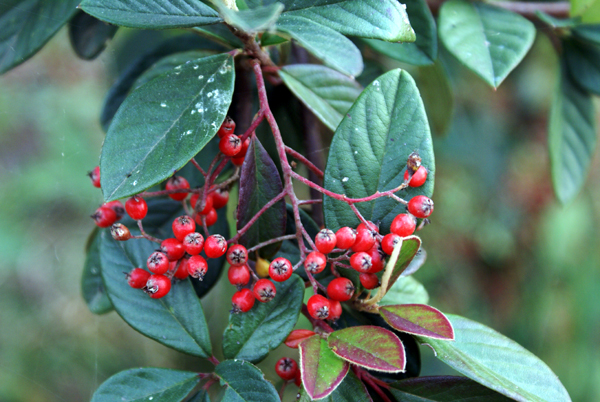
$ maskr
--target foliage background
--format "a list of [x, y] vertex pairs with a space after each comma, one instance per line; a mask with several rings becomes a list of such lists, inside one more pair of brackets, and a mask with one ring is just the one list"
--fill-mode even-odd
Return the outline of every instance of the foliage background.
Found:
[[[434, 138], [437, 166], [434, 223], [421, 232], [429, 258], [416, 276], [429, 290], [432, 305], [445, 312], [459, 314], [484, 323], [515, 340], [545, 361], [557, 374], [575, 401], [600, 400], [600, 224], [600, 165], [596, 157], [584, 190], [572, 204], [562, 208], [553, 197], [547, 156], [546, 121], [558, 63], [547, 39], [539, 34], [532, 51], [496, 92], [446, 55], [442, 55], [452, 76], [455, 100], [454, 122], [447, 136]], [[91, 186], [85, 173], [97, 164], [103, 137], [98, 121], [102, 100], [120, 67], [158, 38], [156, 32], [133, 36], [132, 31], [120, 30], [108, 50], [93, 62], [83, 62], [73, 55], [64, 29], [36, 57], [0, 78], [0, 401], [87, 401], [99, 384], [116, 372], [138, 366], [160, 366], [201, 371], [206, 363], [174, 352], [136, 333], [113, 312], [104, 316], [91, 315], [80, 295], [80, 280], [85, 240], [94, 225], [88, 217], [102, 200], [99, 191]], [[233, 287], [218, 284], [203, 301], [213, 341], [218, 342], [226, 321]], [[451, 372], [426, 349], [422, 349], [423, 375]], [[283, 354], [294, 356], [296, 352], [282, 347], [259, 366], [273, 379], [273, 363]], [[388, 67], [399, 66], [392, 61], [380, 60]], [[292, 386], [286, 397], [293, 398]]]

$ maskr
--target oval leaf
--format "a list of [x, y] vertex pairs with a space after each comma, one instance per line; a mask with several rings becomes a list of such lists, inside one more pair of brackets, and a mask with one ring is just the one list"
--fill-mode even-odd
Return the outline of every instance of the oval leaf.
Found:
[[314, 401], [307, 393], [305, 389], [301, 387], [299, 402], [309, 402], [313, 401], [318, 402], [373, 402], [364, 385], [352, 371], [350, 370], [340, 385], [328, 396]]
[[86, 251], [87, 255], [85, 260], [81, 282], [81, 288], [83, 297], [90, 311], [95, 314], [104, 314], [113, 310], [113, 306], [108, 297], [102, 278], [101, 274], [100, 253], [99, 249], [100, 245], [100, 235], [99, 230], [95, 229], [90, 236], [89, 245]]
[[91, 60], [97, 57], [105, 48], [107, 43], [114, 35], [119, 27], [110, 25], [91, 16], [81, 11], [80, 11], [69, 21], [69, 37], [73, 48], [76, 54], [81, 58], [85, 60]]
[[567, 392], [556, 376], [547, 365], [531, 353], [515, 342], [484, 325], [459, 316], [447, 314], [447, 317], [453, 326], [455, 334], [455, 340], [451, 342], [428, 338], [417, 337], [421, 343], [426, 343], [434, 349], [437, 357], [461, 373], [486, 386], [518, 401], [529, 402], [559, 402], [571, 400]]
[[[325, 173], [324, 185], [328, 190], [354, 198], [368, 197], [378, 191], [390, 190], [399, 186], [402, 182], [408, 156], [412, 151], [418, 151], [429, 173], [426, 183], [421, 187], [405, 189], [396, 193], [400, 197], [408, 199], [420, 194], [432, 196], [435, 173], [435, 164], [430, 131], [423, 104], [414, 81], [407, 72], [397, 69], [380, 76], [366, 88], [339, 125], [332, 141]], [[397, 214], [405, 212], [405, 206], [387, 197], [383, 197], [372, 201], [355, 204], [366, 219], [375, 222], [381, 222], [381, 233], [386, 234], [393, 219]], [[334, 231], [343, 226], [356, 227], [360, 222], [346, 203], [324, 196], [324, 211], [326, 226]]]
[[409, 276], [410, 277], [400, 277], [392, 286], [378, 304], [381, 306], [388, 305], [417, 303], [422, 304], [426, 304], [429, 300], [429, 296], [424, 286], [414, 278]]
[[563, 56], [571, 78], [575, 82], [583, 89], [588, 91], [596, 95], [600, 95], [600, 47], [581, 40], [574, 39], [563, 41]]
[[285, 345], [291, 348], [297, 349], [300, 342], [311, 336], [316, 335], [316, 333], [310, 330], [302, 329], [298, 329], [292, 331], [286, 339], [285, 341]]
[[305, 340], [299, 344], [300, 354], [300, 364], [302, 383], [309, 396], [313, 399], [323, 398], [331, 394], [343, 380], [349, 369], [349, 364], [335, 355], [327, 345], [327, 341], [318, 336], [314, 336]]
[[429, 120], [430, 126], [434, 135], [440, 136], [445, 134], [449, 131], [453, 116], [454, 108], [454, 98], [451, 85], [447, 74], [442, 63], [438, 60], [431, 66], [423, 66], [419, 68], [419, 73], [417, 81]]
[[400, 372], [404, 371], [406, 362], [405, 354], [403, 345], [399, 338], [392, 332], [380, 327], [374, 326], [357, 326], [333, 332], [328, 338], [328, 345], [335, 354], [350, 362], [367, 368], [373, 370], [387, 372]]
[[153, 400], [160, 401], [182, 401], [200, 381], [197, 373], [167, 369], [157, 368], [138, 368], [123, 371], [111, 377], [106, 381], [97, 389], [92, 398], [92, 402], [111, 402], [115, 401], [134, 402], [145, 402]]
[[247, 32], [261, 32], [267, 30], [272, 27], [279, 17], [284, 8], [283, 4], [276, 2], [267, 6], [263, 6], [247, 10], [235, 11], [228, 8], [224, 3], [216, 2], [215, 4], [226, 22], [240, 30]]
[[418, 253], [420, 249], [421, 243], [421, 239], [418, 237], [413, 235], [404, 238], [399, 255], [392, 272], [387, 287], [386, 292], [391, 288], [396, 281], [410, 265], [413, 260]]
[[263, 373], [256, 367], [250, 363], [243, 361], [238, 361], [228, 360], [220, 363], [215, 369], [215, 373], [220, 379], [221, 385], [226, 387], [222, 402], [279, 402], [280, 399], [273, 385], [265, 379]]
[[204, 147], [215, 134], [224, 119], [231, 102], [234, 82], [233, 58], [228, 53], [200, 59], [177, 67], [142, 86], [129, 95], [113, 119], [103, 145], [100, 165], [102, 173], [101, 180], [104, 197], [107, 201], [133, 195], [168, 178], [185, 164]]
[[421, 336], [426, 337], [444, 340], [454, 340], [454, 332], [451, 324], [444, 314], [438, 310], [430, 306], [421, 304], [405, 304], [403, 305], [393, 305], [381, 307], [379, 311], [382, 316], [390, 326], [397, 330]]
[[304, 296], [304, 283], [299, 276], [295, 275], [283, 283], [276, 283], [276, 297], [271, 301], [267, 303], [256, 302], [252, 310], [246, 313], [230, 315], [229, 324], [223, 334], [223, 352], [226, 359], [240, 359], [252, 362], [258, 362], [265, 358], [269, 352], [279, 346], [293, 329], [298, 319]]
[[477, 383], [468, 378], [455, 376], [432, 376], [428, 377], [411, 378], [390, 384], [389, 392], [399, 401], [413, 402], [452, 402], [459, 401], [480, 402], [508, 402], [512, 400], [509, 398]]

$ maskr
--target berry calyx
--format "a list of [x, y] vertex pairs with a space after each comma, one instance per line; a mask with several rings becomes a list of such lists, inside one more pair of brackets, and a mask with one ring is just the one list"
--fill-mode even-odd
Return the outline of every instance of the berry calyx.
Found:
[[312, 318], [317, 319], [323, 320], [329, 318], [330, 307], [330, 303], [328, 299], [320, 295], [314, 295], [309, 298], [307, 304], [307, 308], [309, 313]]
[[201, 233], [193, 232], [186, 235], [182, 243], [185, 251], [191, 255], [198, 255], [202, 251], [204, 244], [204, 239]]
[[352, 247], [351, 246], [352, 251], [357, 252], [363, 252], [368, 250], [372, 248], [375, 243], [376, 239], [376, 232], [365, 227], [359, 227], [357, 230], [356, 240]]
[[115, 211], [109, 207], [101, 206], [95, 212], [91, 217], [95, 222], [98, 227], [105, 228], [110, 226], [117, 221], [117, 217]]
[[151, 275], [150, 273], [145, 270], [141, 268], [135, 268], [128, 273], [125, 273], [128, 284], [133, 288], [139, 289], [143, 288], [146, 284], [148, 279]]
[[413, 215], [418, 218], [426, 218], [430, 216], [434, 209], [434, 205], [433, 201], [429, 198], [423, 195], [419, 195], [414, 197], [409, 201], [408, 206], [408, 211]]
[[353, 246], [356, 240], [357, 232], [355, 229], [348, 227], [342, 227], [335, 233], [336, 239], [336, 247], [340, 249], [344, 250], [348, 249]]
[[167, 272], [169, 268], [169, 261], [167, 255], [160, 251], [156, 251], [151, 254], [147, 260], [147, 268], [152, 272], [156, 274], [163, 274]]
[[305, 269], [312, 274], [315, 275], [321, 272], [325, 269], [327, 263], [327, 259], [325, 255], [319, 252], [314, 251], [309, 253], [304, 263]]
[[276, 362], [275, 368], [276, 374], [285, 381], [293, 380], [296, 376], [298, 371], [298, 366], [295, 360], [291, 358], [287, 357], [283, 357]]
[[170, 279], [163, 275], [151, 275], [148, 280], [145, 286], [142, 290], [152, 298], [156, 299], [164, 297], [170, 291], [171, 287], [171, 283]]
[[269, 267], [269, 275], [274, 281], [278, 282], [282, 282], [290, 278], [292, 274], [292, 265], [289, 260], [283, 257], [279, 257], [272, 261]]
[[315, 245], [317, 249], [320, 253], [327, 254], [331, 252], [335, 248], [337, 240], [335, 234], [332, 230], [325, 228], [318, 232], [315, 238]]
[[412, 178], [410, 175], [411, 171], [407, 169], [404, 174], [404, 182], [408, 181], [408, 185], [411, 187], [419, 187], [423, 185], [426, 181], [428, 172], [426, 168], [421, 165], [417, 170], [417, 171], [412, 174]]
[[247, 265], [241, 265], [239, 266], [230, 266], [228, 270], [228, 279], [230, 283], [234, 286], [240, 287], [245, 285], [249, 282], [251, 274]]
[[218, 189], [210, 193], [211, 197], [213, 200], [213, 206], [215, 209], [219, 209], [225, 207], [227, 204], [229, 200], [229, 192], [226, 190], [220, 189]]
[[184, 215], [175, 219], [172, 224], [172, 229], [176, 239], [183, 243], [186, 236], [191, 233], [195, 231], [196, 225], [194, 220], [190, 216]]
[[307, 338], [311, 336], [316, 335], [316, 333], [310, 330], [302, 329], [298, 329], [292, 331], [288, 336], [284, 342], [287, 347], [294, 348], [298, 348], [299, 344], [300, 343]]
[[139, 220], [144, 219], [147, 214], [148, 208], [146, 201], [141, 197], [137, 196], [133, 196], [127, 200], [125, 204], [125, 208], [127, 213], [131, 218], [135, 220]]
[[329, 300], [330, 304], [330, 309], [329, 316], [327, 319], [331, 321], [337, 321], [341, 316], [343, 311], [342, 308], [341, 303], [338, 301], [333, 300]]
[[117, 200], [114, 200], [104, 204], [103, 206], [111, 209], [115, 212], [117, 221], [121, 219], [124, 215], [125, 213], [125, 209], [121, 201]]
[[176, 261], [183, 257], [185, 253], [185, 250], [183, 246], [182, 242], [181, 242], [175, 238], [167, 238], [161, 242], [160, 246], [161, 250], [167, 257], [169, 261]]
[[110, 229], [111, 235], [115, 240], [120, 241], [125, 241], [130, 239], [131, 238], [131, 234], [128, 228], [124, 225], [120, 223], [116, 223], [112, 225]]
[[364, 252], [359, 252], [352, 255], [350, 259], [350, 265], [357, 271], [363, 273], [368, 272], [372, 268], [373, 264], [372, 258], [368, 253]]
[[359, 277], [361, 284], [364, 288], [369, 290], [375, 288], [379, 286], [379, 279], [376, 274], [372, 273], [361, 273]]
[[410, 214], [405, 213], [403, 214], [398, 214], [393, 220], [390, 227], [390, 231], [395, 234], [401, 237], [405, 237], [413, 234], [415, 230], [417, 221], [415, 217]]
[[243, 145], [241, 139], [237, 135], [233, 134], [228, 134], [221, 138], [219, 145], [219, 150], [225, 155], [231, 157], [235, 156], [241, 152]]
[[88, 175], [90, 178], [94, 187], [100, 188], [101, 187], [100, 178], [100, 167], [96, 166], [93, 170], [88, 173]]
[[189, 275], [196, 279], [203, 280], [204, 277], [208, 269], [208, 264], [204, 257], [198, 255], [194, 255], [188, 259], [187, 264], [187, 270]]
[[351, 280], [347, 278], [341, 277], [333, 279], [328, 285], [327, 288], [327, 294], [329, 299], [341, 302], [349, 301], [354, 294], [355, 288]]
[[385, 235], [381, 243], [382, 250], [388, 255], [391, 255], [394, 249], [394, 247], [402, 241], [401, 237], [395, 233], [390, 233], [386, 235]]
[[220, 139], [221, 138], [228, 134], [233, 134], [236, 127], [236, 124], [234, 120], [229, 116], [227, 116], [220, 127], [217, 133]]
[[271, 301], [275, 297], [276, 293], [276, 289], [274, 283], [267, 279], [259, 279], [255, 284], [253, 290], [254, 295], [257, 300], [264, 303]]
[[224, 255], [227, 249], [227, 243], [224, 237], [220, 235], [217, 234], [209, 236], [205, 241], [204, 246], [204, 251], [207, 257], [212, 258], [218, 258]]
[[233, 266], [238, 266], [246, 264], [248, 260], [248, 254], [247, 250], [245, 246], [238, 244], [230, 246], [226, 253], [226, 259], [229, 264]]
[[244, 288], [237, 292], [232, 296], [232, 313], [237, 313], [246, 312], [250, 310], [253, 306], [256, 300], [253, 292], [246, 288]]
[[[166, 184], [165, 189], [169, 191], [176, 190], [189, 189], [190, 185], [188, 181], [183, 177], [181, 176], [173, 176], [167, 180]], [[175, 193], [169, 194], [170, 198], [177, 201], [182, 201], [187, 197], [188, 193], [186, 192], [182, 192], [180, 193]]]

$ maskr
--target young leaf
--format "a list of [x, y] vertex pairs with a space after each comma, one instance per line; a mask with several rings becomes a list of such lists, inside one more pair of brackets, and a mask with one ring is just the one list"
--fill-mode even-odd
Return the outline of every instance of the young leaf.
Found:
[[81, 9], [99, 19], [116, 25], [134, 28], [151, 29], [176, 28], [191, 27], [212, 24], [222, 21], [217, 12], [203, 2], [195, 0], [180, 0], [175, 2], [171, 0], [155, 0], [146, 2], [122, 0], [83, 0], [80, 5]]
[[[278, 171], [273, 161], [267, 153], [258, 139], [254, 137], [247, 152], [245, 161], [242, 167], [240, 175], [239, 203], [237, 213], [237, 230], [241, 229], [270, 201], [283, 191], [283, 185]], [[284, 235], [285, 231], [286, 219], [285, 201], [282, 199], [265, 211], [252, 226], [239, 240], [240, 244], [249, 248], [267, 240]], [[261, 248], [260, 254], [264, 258], [270, 258], [278, 249], [280, 245], [272, 245]]]
[[130, 94], [114, 117], [103, 145], [100, 163], [102, 173], [101, 180], [104, 198], [108, 201], [136, 194], [149, 187], [163, 181], [184, 165], [205, 146], [217, 131], [225, 117], [231, 101], [234, 83], [233, 59], [228, 53], [204, 58], [179, 66], [147, 83]]
[[518, 401], [529, 402], [559, 402], [571, 400], [567, 392], [556, 376], [545, 363], [518, 344], [486, 326], [459, 316], [449, 314], [447, 317], [453, 326], [456, 339], [452, 342], [428, 338], [417, 337], [421, 343], [427, 344], [434, 349], [437, 357], [455, 369], [483, 385]]
[[235, 11], [226, 7], [224, 3], [216, 2], [218, 8], [220, 13], [228, 24], [246, 32], [260, 32], [265, 31], [271, 28], [277, 20], [284, 8], [283, 4], [277, 2], [269, 5], [247, 10]]
[[447, 49], [462, 63], [477, 74], [492, 87], [497, 88], [512, 70], [521, 62], [533, 43], [536, 30], [532, 23], [520, 15], [480, 2], [470, 2], [463, 0], [450, 0], [442, 5], [439, 16], [439, 34]]
[[399, 277], [403, 274], [404, 270], [408, 267], [419, 251], [421, 245], [421, 241], [419, 237], [413, 235], [404, 238], [399, 255], [389, 280], [387, 289], [386, 291], [390, 289]]
[[455, 376], [433, 376], [429, 377], [424, 377], [412, 378], [395, 382], [390, 385], [389, 391], [398, 401], [415, 402], [453, 402], [461, 400], [472, 402], [511, 402], [509, 398], [477, 383], [468, 378]]
[[444, 314], [438, 310], [430, 306], [422, 304], [405, 304], [401, 305], [393, 305], [381, 307], [379, 311], [381, 315], [391, 327], [397, 330], [420, 336], [444, 340], [454, 340], [454, 333], [451, 324]]
[[[427, 181], [423, 186], [400, 191], [395, 194], [407, 200], [419, 194], [431, 196], [435, 177], [435, 164], [431, 136], [423, 104], [414, 81], [407, 72], [397, 69], [380, 76], [366, 88], [338, 126], [331, 144], [325, 175], [324, 184], [328, 190], [354, 198], [368, 197], [378, 191], [392, 190], [402, 184], [408, 156], [412, 151], [418, 151], [422, 159], [422, 163], [428, 170]], [[405, 212], [405, 206], [387, 197], [382, 197], [373, 201], [357, 203], [356, 206], [366, 219], [376, 222], [381, 222], [382, 234], [387, 232], [393, 219], [397, 214]], [[355, 215], [345, 202], [335, 200], [325, 196], [323, 208], [327, 227], [335, 231], [343, 226], [356, 227], [359, 222]]]
[[97, 57], [105, 48], [107, 43], [114, 35], [117, 31], [118, 27], [107, 24], [81, 11], [79, 11], [69, 22], [69, 37], [73, 48], [76, 54], [81, 58], [85, 60], [91, 60]]
[[429, 296], [424, 286], [414, 278], [409, 276], [410, 277], [401, 277], [392, 285], [379, 303], [380, 306], [400, 304], [412, 304], [410, 303], [426, 304], [429, 300]]
[[131, 402], [153, 401], [182, 401], [200, 381], [197, 373], [185, 371], [157, 368], [137, 368], [120, 372], [107, 380], [97, 389], [92, 398], [92, 402], [126, 401]]
[[300, 364], [302, 383], [310, 398], [315, 399], [323, 398], [331, 394], [343, 380], [349, 369], [349, 364], [335, 355], [327, 345], [327, 341], [316, 335], [305, 340], [299, 344], [300, 354]]
[[299, 402], [309, 402], [313, 401], [318, 402], [373, 402], [364, 385], [352, 371], [349, 371], [345, 378], [335, 390], [331, 394], [324, 398], [313, 400], [308, 394], [305, 389], [301, 387]]
[[592, 93], [596, 95], [600, 95], [600, 46], [592, 44], [588, 42], [576, 39], [563, 40], [563, 55], [566, 67], [569, 73], [571, 80], [584, 90]]
[[220, 363], [215, 369], [215, 374], [219, 377], [221, 385], [226, 387], [222, 401], [227, 402], [279, 402], [280, 400], [277, 392], [272, 384], [264, 378], [263, 373], [256, 367], [250, 363], [243, 361], [226, 360]]
[[401, 372], [405, 370], [406, 359], [403, 345], [399, 338], [389, 330], [376, 326], [357, 326], [333, 332], [328, 338], [328, 345], [335, 354], [347, 361], [367, 368], [367, 369], [386, 372]]
[[106, 289], [102, 280], [101, 273], [100, 254], [99, 250], [100, 242], [99, 230], [95, 229], [90, 236], [89, 245], [86, 251], [87, 255], [85, 260], [81, 282], [81, 288], [83, 297], [90, 311], [95, 314], [104, 314], [113, 310], [112, 304], [107, 296]]
[[275, 283], [276, 289], [276, 297], [268, 303], [261, 303], [257, 301], [251, 311], [243, 314], [231, 314], [228, 325], [223, 335], [223, 352], [226, 359], [239, 359], [252, 362], [259, 362], [272, 350], [281, 344], [292, 330], [297, 322], [304, 295], [304, 284], [300, 277], [296, 275], [283, 283]]
[[327, 67], [313, 64], [297, 64], [283, 67], [278, 73], [287, 87], [331, 130], [335, 130], [362, 90], [360, 85], [353, 79]]
[[11, 0], [0, 3], [0, 73], [3, 73], [20, 64], [29, 58], [45, 45], [48, 40], [77, 12], [76, 8], [81, 0], [56, 0], [49, 2], [45, 0]]
[[332, 29], [303, 17], [295, 16], [289, 16], [285, 13], [277, 22], [276, 29], [281, 35], [289, 37], [298, 41], [298, 43], [326, 65], [341, 72], [350, 76], [359, 76], [363, 69], [363, 63], [362, 56], [358, 48], [346, 37]]
[[431, 129], [434, 135], [440, 136], [445, 134], [449, 131], [452, 120], [454, 108], [454, 97], [448, 76], [441, 62], [438, 60], [433, 65], [420, 67], [417, 81], [425, 107]]

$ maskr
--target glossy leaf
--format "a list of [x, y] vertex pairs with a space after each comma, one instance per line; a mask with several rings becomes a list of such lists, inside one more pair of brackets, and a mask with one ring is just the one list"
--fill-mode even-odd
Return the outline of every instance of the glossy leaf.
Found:
[[272, 384], [264, 378], [263, 373], [256, 367], [249, 362], [241, 361], [227, 360], [220, 363], [215, 369], [215, 374], [219, 377], [221, 385], [226, 387], [225, 393], [221, 401], [226, 402], [279, 402], [280, 400], [277, 392]]
[[573, 36], [578, 38], [595, 44], [600, 45], [600, 24], [581, 24], [573, 27], [572, 32]]
[[213, 25], [209, 25], [200, 27], [196, 27], [192, 28], [195, 34], [201, 35], [205, 38], [230, 49], [243, 48], [243, 44], [240, 39], [233, 34], [224, 24], [217, 24]]
[[478, 75], [492, 87], [497, 88], [506, 77], [521, 61], [527, 53], [533, 43], [535, 36], [535, 28], [531, 22], [518, 14], [479, 2], [470, 2], [463, 0], [450, 0], [442, 5], [439, 16], [439, 34], [447, 49], [462, 63]]
[[549, 149], [553, 184], [556, 196], [563, 204], [572, 200], [581, 189], [588, 174], [592, 157], [596, 147], [597, 139], [594, 109], [591, 95], [577, 87], [563, 69], [560, 81], [555, 92], [549, 119], [549, 132], [548, 145]]
[[[408, 154], [417, 150], [429, 172], [426, 183], [421, 187], [404, 189], [395, 194], [407, 200], [419, 194], [431, 196], [435, 177], [435, 164], [430, 131], [423, 104], [414, 81], [407, 72], [397, 69], [381, 76], [370, 84], [362, 93], [339, 125], [332, 141], [325, 173], [324, 186], [328, 190], [354, 198], [368, 197], [378, 191], [390, 190], [402, 185]], [[387, 197], [382, 197], [372, 201], [355, 204], [365, 218], [374, 222], [381, 222], [382, 234], [386, 234], [394, 217], [406, 210], [403, 205]], [[326, 226], [334, 231], [343, 226], [357, 227], [359, 221], [346, 203], [324, 196], [324, 211]]]
[[571, 79], [575, 83], [582, 89], [600, 96], [600, 45], [596, 45], [582, 40], [573, 39], [563, 41], [563, 56], [565, 64]]
[[91, 60], [97, 57], [105, 48], [107, 43], [114, 35], [117, 31], [118, 27], [107, 24], [81, 11], [80, 11], [69, 21], [69, 37], [73, 48], [76, 54], [81, 58], [85, 60]]
[[185, 371], [157, 368], [137, 368], [121, 372], [111, 377], [106, 381], [97, 389], [92, 398], [91, 402], [110, 402], [114, 401], [137, 402], [146, 402], [150, 400], [163, 401], [182, 401], [200, 381], [197, 373]]
[[252, 9], [237, 11], [232, 10], [226, 7], [224, 3], [217, 2], [216, 4], [225, 21], [229, 24], [245, 32], [261, 32], [270, 29], [276, 22], [284, 8], [283, 4], [277, 2], [269, 5]]
[[440, 136], [445, 134], [449, 131], [453, 116], [454, 108], [454, 98], [452, 88], [450, 84], [448, 76], [441, 62], [439, 60], [431, 66], [423, 66], [419, 68], [419, 73], [417, 81], [425, 107], [431, 129], [434, 135]]
[[360, 94], [362, 87], [353, 79], [327, 67], [313, 64], [297, 64], [284, 67], [278, 72], [286, 86], [331, 130], [335, 130], [346, 113]]
[[386, 291], [390, 289], [390, 288], [403, 273], [410, 264], [417, 254], [420, 248], [421, 244], [421, 239], [418, 237], [413, 235], [404, 238], [398, 259], [395, 265], [389, 280], [387, 289]]
[[150, 29], [179, 28], [213, 24], [221, 21], [216, 11], [199, 0], [164, 0], [142, 1], [114, 0], [82, 0], [80, 6], [85, 12], [99, 19], [116, 25], [134, 28]]
[[351, 363], [373, 370], [387, 372], [400, 372], [405, 370], [406, 358], [403, 345], [399, 338], [395, 334], [388, 330], [377, 326], [357, 326], [333, 332], [328, 338], [328, 345], [335, 354]]
[[324, 398], [312, 400], [305, 389], [301, 386], [299, 402], [309, 402], [313, 401], [318, 402], [372, 402], [372, 401], [364, 385], [352, 371], [349, 371], [345, 378], [335, 390], [331, 394]]
[[537, 402], [559, 402], [571, 400], [567, 392], [556, 376], [545, 363], [518, 344], [495, 331], [481, 324], [456, 315], [447, 315], [454, 329], [455, 335], [455, 340], [451, 342], [428, 338], [417, 337], [421, 342], [427, 344], [435, 350], [437, 357], [461, 373], [483, 385], [518, 401]]
[[297, 40], [299, 44], [314, 56], [322, 61], [325, 65], [350, 76], [359, 76], [363, 69], [363, 63], [362, 56], [358, 48], [346, 37], [332, 29], [303, 17], [295, 16], [289, 16], [285, 13], [277, 22], [276, 29], [281, 36], [288, 37]]
[[408, 277], [400, 277], [391, 287], [379, 303], [380, 306], [400, 304], [412, 304], [410, 303], [426, 304], [429, 300], [429, 296], [425, 288], [422, 284], [409, 275]]
[[419, 270], [425, 262], [427, 257], [426, 251], [421, 247], [405, 269], [404, 269], [400, 275], [400, 277], [404, 277], [409, 276], [413, 274]]
[[100, 163], [102, 173], [101, 180], [104, 197], [107, 201], [133, 195], [168, 178], [185, 164], [206, 145], [215, 134], [226, 115], [232, 97], [234, 78], [233, 59], [228, 53], [204, 58], [179, 66], [147, 83], [131, 93], [115, 115], [104, 142]]
[[90, 311], [95, 314], [104, 314], [113, 310], [113, 306], [108, 297], [101, 275], [100, 252], [99, 253], [100, 239], [99, 232], [96, 228], [90, 236], [89, 243], [86, 252], [86, 259], [84, 265], [81, 281], [81, 288], [83, 297]]
[[[240, 174], [239, 203], [237, 213], [237, 230], [241, 229], [270, 201], [283, 191], [283, 185], [278, 171], [273, 161], [263, 147], [259, 140], [254, 138], [248, 150]], [[267, 240], [284, 235], [286, 227], [286, 218], [285, 201], [282, 199], [266, 210], [243, 236], [239, 238], [239, 243], [249, 248]], [[261, 248], [261, 256], [268, 259], [276, 252], [279, 246], [275, 244]]]
[[8, 0], [0, 3], [0, 73], [3, 73], [20, 64], [33, 55], [46, 44], [49, 39], [75, 14], [80, 0], [56, 0], [52, 1], [42, 0]]
[[381, 315], [391, 327], [397, 330], [425, 337], [446, 340], [454, 340], [454, 334], [451, 323], [442, 312], [430, 306], [422, 304], [404, 304], [402, 305], [393, 305], [381, 307], [379, 311]]
[[302, 383], [309, 396], [313, 399], [323, 398], [331, 394], [343, 380], [349, 369], [349, 364], [334, 354], [328, 346], [327, 341], [318, 336], [313, 336], [301, 342], [299, 346], [300, 352], [300, 364]]
[[251, 311], [241, 314], [230, 314], [229, 324], [226, 328], [223, 337], [223, 352], [226, 359], [239, 359], [252, 362], [258, 362], [265, 358], [269, 352], [279, 346], [293, 329], [298, 319], [304, 296], [304, 283], [299, 276], [296, 275], [284, 282], [276, 283], [276, 297], [268, 303], [261, 303], [257, 301]]
[[412, 378], [392, 383], [390, 386], [389, 391], [397, 400], [407, 402], [453, 402], [462, 400], [472, 402], [508, 402], [512, 400], [509, 398], [477, 383], [469, 378], [454, 376], [432, 376], [430, 377], [424, 377]]

